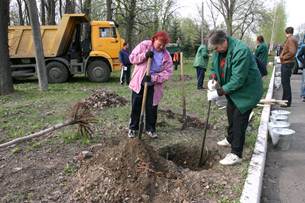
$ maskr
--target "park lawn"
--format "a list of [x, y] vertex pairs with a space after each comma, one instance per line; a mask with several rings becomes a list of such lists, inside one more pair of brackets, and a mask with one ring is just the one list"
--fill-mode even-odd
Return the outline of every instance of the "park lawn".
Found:
[[[119, 84], [119, 72], [113, 72], [109, 82], [103, 83], [97, 83], [91, 82], [83, 76], [73, 77], [70, 82], [59, 84], [49, 84], [49, 90], [45, 92], [38, 91], [38, 82], [34, 79], [19, 82], [14, 85], [15, 91], [12, 95], [0, 96], [0, 143], [35, 132], [61, 122], [68, 118], [72, 105], [90, 96], [95, 89], [104, 89], [112, 91], [128, 100], [127, 105], [113, 108], [107, 108], [93, 112], [97, 119], [93, 139], [84, 138], [77, 133], [76, 127], [70, 127], [54, 132], [45, 139], [41, 138], [22, 144], [11, 147], [6, 151], [0, 152], [0, 157], [6, 157], [1, 160], [10, 160], [17, 159], [21, 161], [25, 154], [31, 157], [39, 157], [54, 156], [58, 153], [66, 153], [58, 162], [65, 163], [55, 168], [58, 171], [62, 171], [67, 177], [73, 175], [77, 170], [69, 161], [76, 153], [98, 143], [103, 139], [119, 138], [127, 135], [127, 129], [129, 120], [131, 91], [128, 87]], [[211, 167], [215, 172], [237, 176], [233, 181], [234, 187], [230, 189], [222, 185], [212, 187], [208, 194], [211, 199], [226, 202], [238, 201], [247, 172], [248, 165], [256, 139], [257, 131], [259, 125], [261, 108], [256, 108], [247, 135], [244, 156], [244, 162], [233, 172], [229, 169], [216, 164], [219, 160], [215, 160]], [[170, 119], [159, 112], [158, 117], [157, 131], [160, 136], [158, 140], [151, 140], [145, 137], [144, 140], [158, 151], [170, 145], [182, 144], [187, 147], [195, 146], [200, 147], [203, 133], [203, 129], [197, 128], [188, 128], [182, 131], [180, 130], [182, 125], [177, 119]], [[188, 77], [185, 83], [186, 103], [187, 115], [198, 118], [203, 122], [206, 117], [208, 104], [205, 90], [196, 90], [195, 70], [192, 66], [192, 59], [185, 60], [184, 71]], [[225, 137], [227, 121], [224, 110], [213, 104], [211, 110], [211, 114], [209, 122], [210, 126], [206, 145], [211, 151], [215, 150], [219, 158], [229, 151], [216, 150], [215, 142]], [[182, 86], [180, 79], [180, 68], [174, 72], [172, 79], [165, 84], [164, 91], [164, 96], [159, 106], [159, 110], [170, 110], [178, 115], [182, 113], [182, 98], [181, 94]], [[36, 193], [31, 196], [24, 192], [27, 187], [16, 186], [15, 191], [4, 200], [29, 200], [38, 198]], [[270, 68], [269, 73], [264, 82], [264, 90], [266, 93], [271, 73]], [[9, 173], [9, 168], [3, 167], [0, 171], [4, 169], [4, 173]], [[50, 178], [40, 184], [47, 185]], [[2, 184], [8, 183], [4, 180]]]

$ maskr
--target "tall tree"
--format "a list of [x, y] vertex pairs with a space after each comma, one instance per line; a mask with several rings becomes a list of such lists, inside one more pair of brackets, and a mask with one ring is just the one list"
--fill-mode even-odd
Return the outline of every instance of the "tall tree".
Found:
[[186, 55], [194, 55], [196, 50], [196, 47], [199, 43], [200, 45], [200, 25], [197, 24], [193, 19], [189, 18], [182, 18], [181, 21], [181, 33], [182, 33], [181, 37], [181, 41], [182, 47]]
[[41, 24], [44, 25], [46, 24], [46, 16], [45, 9], [46, 5], [45, 0], [41, 0], [40, 7], [41, 15], [40, 16], [41, 20]]
[[55, 25], [56, 23], [55, 19], [55, 15], [56, 1], [58, 0], [48, 0], [46, 1], [47, 17], [47, 24], [50, 25]]
[[259, 25], [259, 33], [260, 33], [264, 36], [265, 40], [265, 41], [270, 42], [271, 40], [272, 31], [274, 32], [273, 43], [278, 44], [282, 44], [285, 40], [285, 36], [284, 31], [286, 26], [287, 18], [287, 17], [283, 0], [274, 6], [273, 11], [265, 11], [263, 16], [262, 19], [261, 23], [257, 24]]
[[20, 25], [24, 25], [23, 9], [23, 0], [17, 0], [18, 7], [19, 19], [19, 23]]
[[29, 13], [29, 9], [27, 8], [29, 8], [27, 4], [27, 1], [23, 2], [25, 3], [25, 23], [26, 25], [30, 25], [30, 19], [29, 15], [31, 15]]
[[181, 32], [180, 28], [179, 19], [177, 17], [174, 17], [173, 21], [172, 19], [172, 23], [169, 29], [170, 29], [169, 32], [170, 37], [172, 42], [176, 42], [177, 41], [180, 36], [181, 38]]
[[9, 12], [9, 0], [1, 0], [0, 3], [0, 11], [1, 15], [0, 22], [0, 95], [3, 95], [8, 94], [14, 91], [10, 67], [9, 62], [8, 40], [8, 32]]
[[133, 37], [136, 24], [137, 0], [123, 1], [125, 0], [118, 0], [120, 7], [119, 6], [120, 11], [121, 21], [120, 21], [124, 26], [125, 30], [125, 34], [126, 40], [129, 44], [133, 45], [134, 41]]
[[226, 25], [227, 33], [230, 35], [239, 34], [239, 35], [241, 39], [244, 35], [244, 34], [251, 26], [257, 19], [261, 13], [259, 11], [261, 7], [265, 4], [260, 0], [210, 0], [211, 5], [221, 14], [223, 18]]
[[66, 0], [65, 9], [65, 13], [75, 13], [75, 9], [76, 5], [75, 0]]
[[91, 9], [91, 0], [85, 0], [83, 4], [83, 10], [82, 11], [86, 14], [89, 19], [90, 19]]
[[210, 20], [206, 20], [208, 21], [212, 21], [212, 30], [213, 30], [217, 29], [218, 25], [217, 23], [219, 15], [219, 12], [215, 12], [214, 8], [213, 10], [213, 5], [209, 2], [207, 2], [207, 6], [209, 11], [208, 17], [209, 15]]
[[113, 15], [113, 11], [112, 4], [113, 4], [112, 0], [106, 0], [107, 15], [106, 19], [110, 21], [111, 20], [112, 20]]
[[175, 0], [164, 0], [166, 1], [161, 1], [161, 9], [159, 13], [160, 17], [161, 25], [161, 29], [167, 31], [168, 25], [169, 27], [170, 19], [174, 17], [173, 16], [174, 12], [176, 11], [178, 7], [177, 8]]
[[59, 10], [60, 18], [62, 18], [63, 12], [63, 5], [62, 0], [59, 0]]
[[38, 77], [39, 84], [40, 90], [45, 91], [47, 91], [48, 87], [48, 82], [47, 73], [45, 65], [44, 54], [42, 42], [41, 38], [41, 34], [39, 22], [38, 11], [36, 1], [31, 0], [27, 0], [28, 5], [29, 7], [32, 30], [33, 39], [35, 46], [36, 69]]

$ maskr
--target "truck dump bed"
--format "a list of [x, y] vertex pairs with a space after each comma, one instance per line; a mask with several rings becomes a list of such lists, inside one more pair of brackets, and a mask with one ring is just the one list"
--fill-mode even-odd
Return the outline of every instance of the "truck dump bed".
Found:
[[[82, 22], [89, 22], [85, 14], [65, 14], [62, 19], [59, 25], [49, 26], [41, 26], [41, 33], [44, 52], [45, 57], [54, 57], [63, 55], [69, 47], [73, 37], [73, 33], [75, 29], [76, 25]], [[35, 49], [33, 39], [31, 26], [9, 26], [9, 52], [10, 58], [35, 58]]]

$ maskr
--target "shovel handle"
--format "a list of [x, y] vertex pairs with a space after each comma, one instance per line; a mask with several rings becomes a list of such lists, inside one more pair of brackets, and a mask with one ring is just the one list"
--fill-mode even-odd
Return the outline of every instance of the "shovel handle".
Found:
[[[146, 80], [144, 84], [144, 89], [143, 93], [141, 109], [140, 120], [140, 126], [138, 134], [139, 139], [141, 139], [144, 123], [144, 117], [146, 104], [147, 94], [148, 85]], [[149, 76], [150, 74], [150, 70], [151, 66], [152, 58], [148, 58], [146, 72], [146, 76]]]
[[185, 89], [185, 82], [184, 71], [183, 56], [183, 52], [180, 52], [180, 72], [181, 84], [182, 104], [182, 121], [183, 119], [182, 131], [186, 126], [186, 106]]
[[200, 168], [202, 161], [203, 157], [203, 153], [205, 145], [206, 136], [207, 132], [208, 124], [210, 113], [211, 101], [209, 101], [208, 104], [208, 111], [206, 121], [205, 123], [204, 134], [202, 142], [200, 157], [200, 159], [198, 165]]

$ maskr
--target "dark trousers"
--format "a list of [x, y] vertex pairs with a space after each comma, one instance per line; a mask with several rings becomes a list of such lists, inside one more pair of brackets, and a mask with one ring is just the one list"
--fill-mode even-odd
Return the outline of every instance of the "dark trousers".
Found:
[[281, 82], [283, 90], [282, 100], [288, 100], [287, 106], [290, 106], [291, 104], [292, 97], [291, 94], [291, 87], [290, 80], [294, 63], [292, 62], [293, 63], [282, 64], [281, 67]]
[[232, 101], [228, 101], [227, 105], [227, 109], [228, 125], [229, 123], [228, 130], [228, 135], [227, 139], [228, 141], [231, 145], [231, 153], [235, 154], [241, 158], [242, 156], [243, 148], [245, 140], [245, 135], [248, 124], [248, 120], [252, 109], [251, 109], [244, 113], [241, 113]]
[[[147, 98], [146, 99], [145, 120], [145, 129], [146, 131], [155, 132], [156, 130], [157, 112], [158, 106], [153, 106], [153, 104], [154, 86], [148, 86]], [[132, 107], [130, 119], [129, 129], [134, 130], [139, 130], [139, 125], [141, 110], [142, 101], [143, 95], [144, 87], [142, 84], [141, 89], [141, 90], [138, 95], [136, 92], [132, 91]]]
[[120, 83], [123, 84], [124, 84], [125, 81], [127, 85], [128, 85], [130, 81], [130, 77], [131, 69], [130, 71], [131, 67], [129, 66], [127, 66], [127, 70], [124, 70], [123, 66], [121, 70]]
[[174, 66], [174, 70], [177, 70], [178, 68], [179, 62], [173, 62]]
[[202, 89], [203, 87], [203, 83], [205, 75], [205, 69], [198, 67], [196, 67], [197, 77], [197, 89]]

